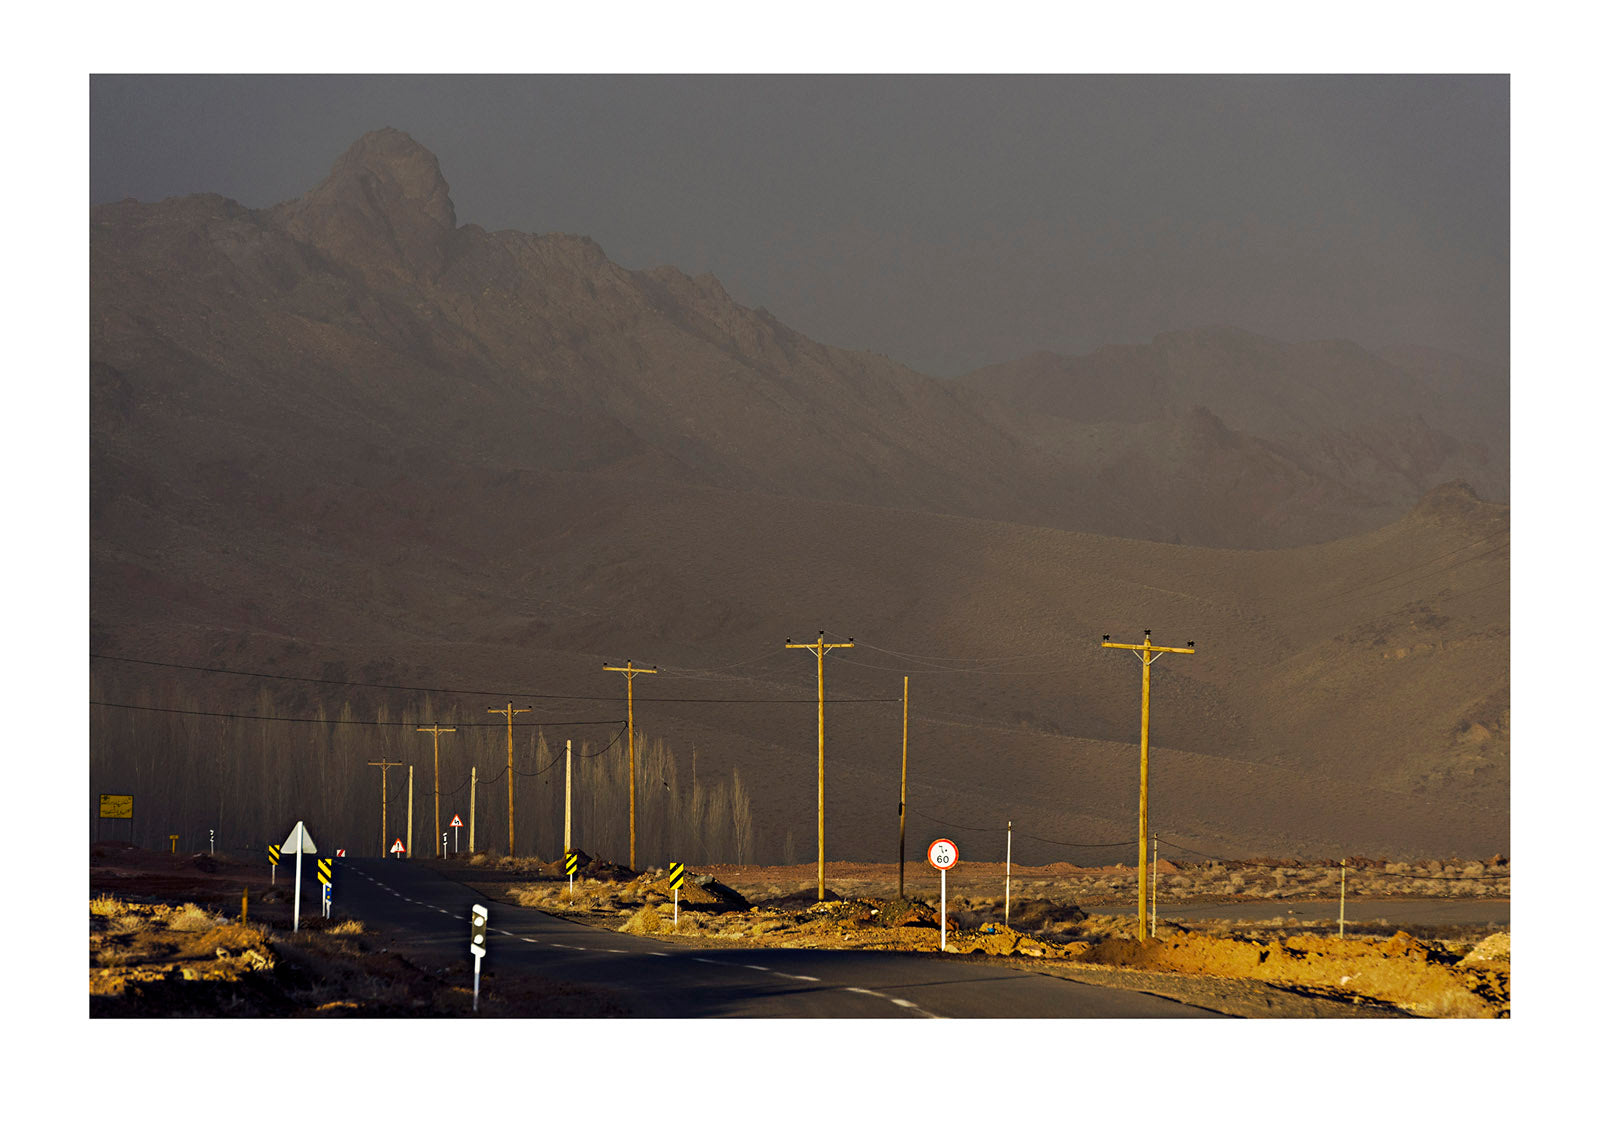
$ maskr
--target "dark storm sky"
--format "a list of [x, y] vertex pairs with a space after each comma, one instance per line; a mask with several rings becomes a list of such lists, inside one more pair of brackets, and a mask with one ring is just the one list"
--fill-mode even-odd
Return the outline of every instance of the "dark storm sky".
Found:
[[275, 77], [98, 76], [90, 80], [91, 202], [214, 191], [256, 208], [304, 194], [361, 133], [387, 125], [404, 130], [438, 156], [462, 224], [591, 235], [619, 265], [714, 272], [733, 296], [828, 344], [877, 350], [933, 375], [952, 375], [1043, 349], [1072, 354], [1190, 326], [1226, 323], [1287, 340], [1346, 337], [1370, 346], [1419, 342], [1502, 363], [1509, 353], [1509, 80], [1504, 76], [777, 76]]

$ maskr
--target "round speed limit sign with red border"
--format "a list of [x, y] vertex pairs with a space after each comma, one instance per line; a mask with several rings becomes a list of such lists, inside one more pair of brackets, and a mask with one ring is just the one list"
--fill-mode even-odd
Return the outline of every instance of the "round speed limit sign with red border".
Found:
[[959, 856], [957, 846], [951, 841], [947, 839], [940, 839], [933, 842], [928, 848], [928, 859], [931, 865], [942, 872], [948, 870], [956, 864]]

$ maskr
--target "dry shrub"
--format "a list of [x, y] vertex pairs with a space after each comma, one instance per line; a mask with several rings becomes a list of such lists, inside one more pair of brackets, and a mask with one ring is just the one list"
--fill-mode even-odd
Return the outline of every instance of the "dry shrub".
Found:
[[90, 906], [91, 915], [96, 915], [108, 918], [118, 915], [127, 909], [127, 905], [118, 899], [108, 896], [91, 897]]
[[217, 920], [210, 914], [194, 904], [188, 903], [177, 909], [168, 920], [168, 928], [175, 931], [198, 932], [207, 932], [217, 925]]
[[619, 929], [625, 933], [643, 935], [657, 935], [671, 930], [671, 921], [664, 921], [654, 906], [647, 905], [635, 911]]
[[361, 920], [347, 919], [338, 922], [329, 928], [328, 933], [335, 935], [359, 935], [364, 933], [364, 924]]

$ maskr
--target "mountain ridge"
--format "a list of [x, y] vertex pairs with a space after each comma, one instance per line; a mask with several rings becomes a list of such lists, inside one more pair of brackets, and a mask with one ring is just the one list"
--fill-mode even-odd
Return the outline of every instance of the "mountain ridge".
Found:
[[[1200, 331], [1106, 352], [1122, 369], [1066, 365], [1072, 380], [1132, 381], [1095, 394], [1126, 421], [1032, 412], [1028, 396], [1065, 410], [1056, 363], [1041, 364], [1039, 385], [935, 380], [881, 356], [821, 344], [736, 301], [713, 276], [616, 266], [592, 239], [458, 226], [438, 162], [407, 137], [375, 137], [302, 200], [255, 211], [214, 195], [91, 210], [91, 638], [95, 651], [256, 671], [410, 673], [379, 682], [615, 695], [599, 665], [626, 656], [662, 667], [744, 694], [770, 686], [799, 701], [816, 685], [780, 642], [822, 627], [861, 642], [861, 652], [829, 656], [830, 690], [891, 700], [911, 675], [923, 812], [1013, 814], [1059, 842], [1109, 841], [1128, 810], [1128, 775], [1130, 673], [1097, 647], [1101, 632], [1175, 631], [1201, 650], [1154, 672], [1162, 827], [1233, 850], [1496, 852], [1508, 847], [1508, 509], [1451, 463], [1474, 441], [1433, 422], [1367, 422], [1359, 405], [1319, 431], [1313, 398], [1256, 406], [1249, 389], [1300, 371], [1330, 381], [1347, 354], [1371, 382], [1411, 366], [1381, 406], [1437, 394], [1450, 374], [1425, 354], [1376, 355]], [[663, 707], [652, 724], [713, 767], [745, 772], [765, 822], [762, 853], [782, 852], [784, 825], [814, 792], [815, 711], [711, 704]], [[875, 853], [899, 760], [898, 708], [828, 718], [840, 851]], [[908, 657], [1029, 655], [1056, 668], [964, 661], [943, 672]], [[261, 690], [238, 680], [202, 692], [224, 714]], [[92, 768], [113, 772], [112, 724], [97, 714]], [[141, 687], [170, 703], [202, 691], [152, 679]], [[1207, 406], [1172, 391], [1216, 386], [1232, 397]], [[396, 691], [392, 711], [440, 710]], [[1331, 806], [1329, 780], [1360, 804]]]

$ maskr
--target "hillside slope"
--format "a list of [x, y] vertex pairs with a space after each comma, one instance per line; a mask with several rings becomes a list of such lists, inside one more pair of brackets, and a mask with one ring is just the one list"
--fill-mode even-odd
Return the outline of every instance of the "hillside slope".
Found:
[[[621, 679], [600, 669], [627, 659], [662, 670], [637, 684], [640, 725], [709, 781], [742, 775], [763, 859], [812, 851], [816, 795], [815, 664], [783, 641], [856, 638], [827, 659], [830, 855], [887, 859], [896, 849], [903, 679], [911, 680], [909, 837], [975, 829], [977, 855], [999, 855], [1005, 821], [1018, 823], [1020, 859], [1128, 860], [1137, 784], [1138, 665], [1098, 646], [1101, 634], [1198, 644], [1154, 667], [1152, 820], [1173, 842], [1206, 852], [1490, 854], [1508, 849], [1508, 511], [1463, 483], [1438, 485], [1416, 505], [1401, 502], [1443, 471], [1345, 474], [1387, 460], [1368, 439], [1318, 457], [1247, 430], [1317, 426], [1311, 416], [1120, 401], [1108, 390], [1098, 419], [1009, 410], [875, 356], [823, 347], [732, 301], [712, 278], [617, 268], [587, 239], [458, 227], [436, 160], [402, 133], [364, 137], [306, 198], [256, 212], [215, 196], [96, 207], [91, 218], [91, 642], [97, 691], [91, 731], [93, 780], [159, 798], [162, 759], [188, 750], [198, 797], [263, 775], [275, 806], [313, 789], [351, 826], [375, 821], [368, 757], [424, 757], [401, 723], [458, 723], [446, 770], [505, 768], [504, 737], [483, 728], [488, 710], [526, 692], [541, 710], [518, 721], [520, 758], [571, 736], [614, 759]], [[293, 726], [238, 722], [270, 691], [282, 715], [384, 711], [390, 728], [324, 725], [310, 743]], [[265, 838], [284, 815], [264, 803], [227, 817]], [[123, 662], [109, 657], [276, 674], [280, 681]], [[236, 764], [248, 743], [285, 761], [281, 772]], [[128, 705], [212, 711], [204, 723], [127, 709]], [[505, 796], [488, 790], [480, 817], [505, 828]]]

